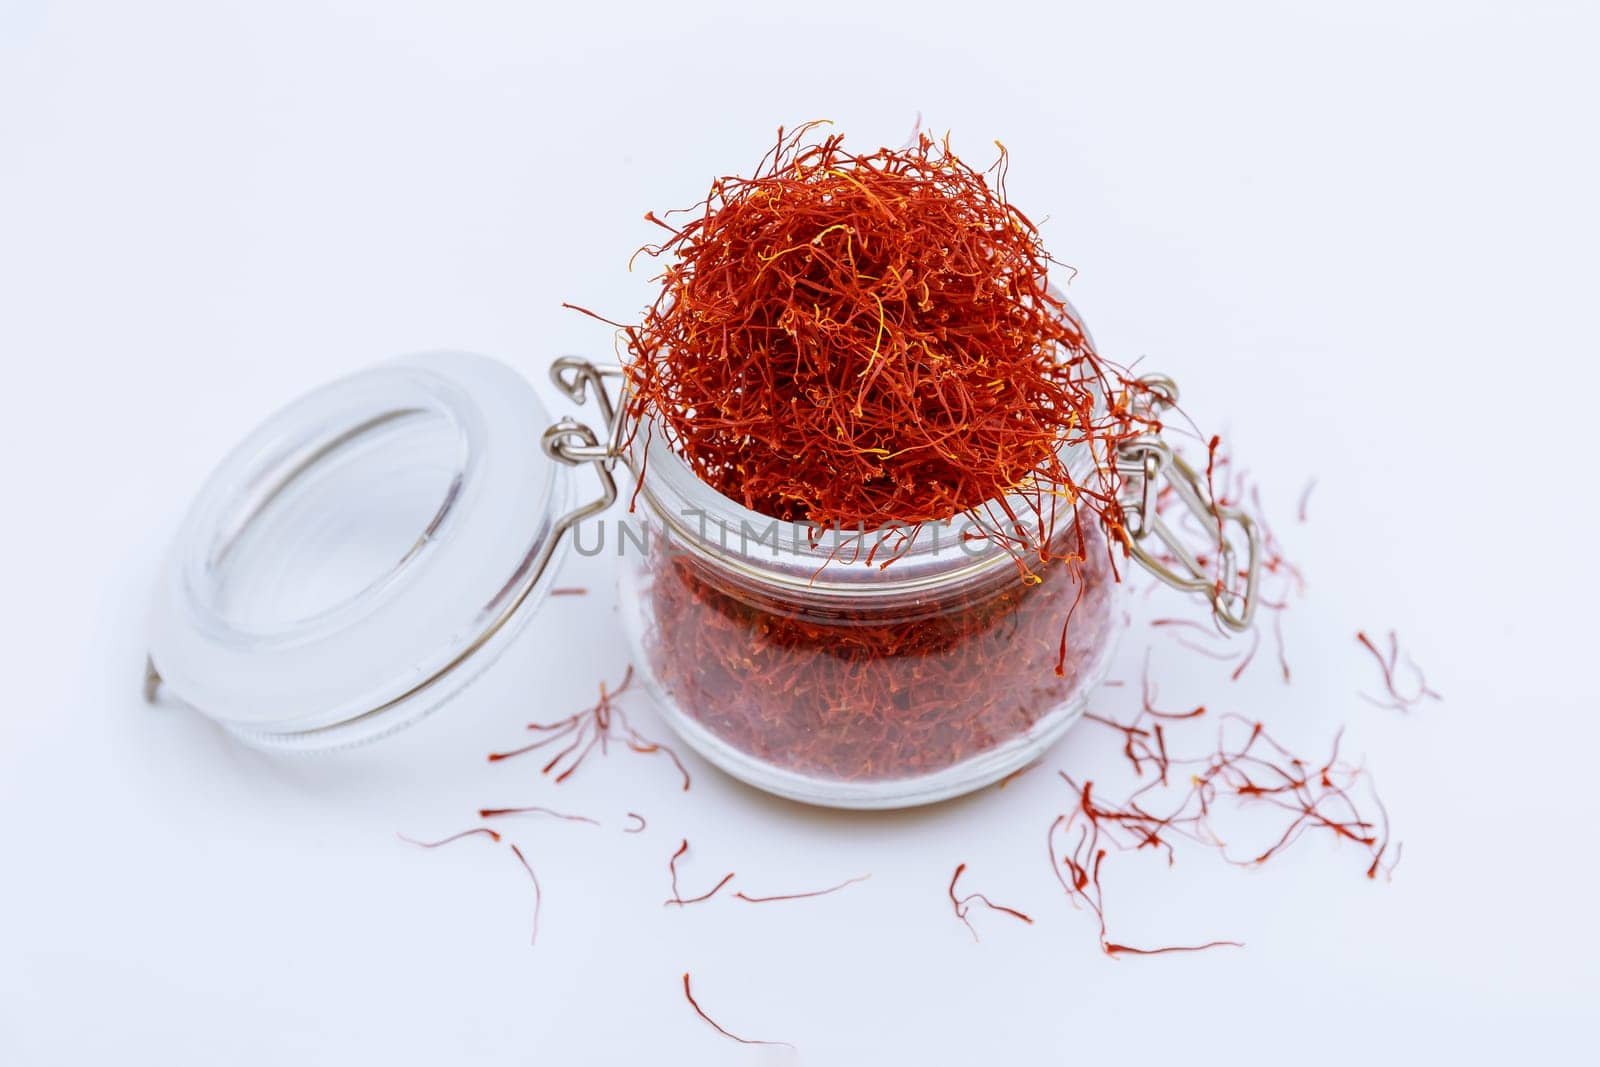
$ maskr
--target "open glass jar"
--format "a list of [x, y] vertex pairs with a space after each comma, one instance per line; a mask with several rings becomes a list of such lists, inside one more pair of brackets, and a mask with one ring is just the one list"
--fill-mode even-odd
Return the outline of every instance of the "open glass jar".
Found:
[[[820, 531], [759, 516], [709, 488], [652, 432], [630, 433], [624, 402], [607, 390], [622, 374], [569, 356], [556, 361], [551, 376], [570, 401], [597, 407], [599, 432], [570, 417], [551, 423], [531, 386], [507, 367], [478, 355], [439, 353], [405, 357], [328, 385], [274, 415], [227, 456], [202, 488], [174, 542], [155, 603], [146, 694], [162, 686], [251, 745], [316, 750], [373, 740], [444, 704], [500, 654], [542, 599], [573, 527], [617, 500], [616, 467], [643, 471], [622, 574], [622, 612], [634, 662], [672, 727], [710, 762], [761, 789], [818, 805], [873, 809], [927, 803], [979, 788], [1030, 762], [1069, 727], [1104, 674], [1117, 630], [1116, 581], [1101, 528], [1066, 505], [1042, 517], [1035, 506], [1001, 510], [1035, 517], [1005, 533], [1035, 556], [1002, 549], [964, 520], [901, 531]], [[1123, 477], [1126, 550], [1171, 585], [1208, 597], [1220, 623], [1239, 630], [1250, 622], [1260, 544], [1249, 517], [1210, 502], [1202, 480], [1153, 433], [1125, 443], [1114, 457], [1072, 453], [1068, 467], [1113, 462]], [[1160, 517], [1154, 501], [1163, 484], [1216, 535], [1207, 568]], [[1147, 392], [1155, 405], [1176, 399], [1171, 384], [1155, 379]], [[1248, 553], [1237, 560], [1227, 531], [1242, 535]], [[587, 468], [599, 485], [585, 492], [577, 479]]]

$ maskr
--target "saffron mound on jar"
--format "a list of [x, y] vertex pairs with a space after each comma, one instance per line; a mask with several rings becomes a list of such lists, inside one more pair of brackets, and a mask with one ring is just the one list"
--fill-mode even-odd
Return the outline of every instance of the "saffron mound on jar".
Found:
[[1114, 469], [1100, 463], [1074, 473], [1061, 461], [1062, 449], [1081, 444], [1102, 455], [1146, 428], [1125, 397], [1138, 384], [1099, 354], [1051, 281], [1051, 261], [1034, 224], [1005, 197], [1005, 149], [987, 171], [976, 170], [925, 133], [905, 148], [855, 154], [811, 123], [779, 138], [750, 177], [720, 177], [694, 209], [645, 218], [668, 231], [667, 239], [640, 252], [665, 260], [658, 297], [636, 325], [624, 325], [630, 417], [658, 429], [704, 483], [761, 515], [816, 523], [874, 526], [944, 520], [1020, 492], [1059, 494], [1078, 502], [1113, 531], [1121, 526]]

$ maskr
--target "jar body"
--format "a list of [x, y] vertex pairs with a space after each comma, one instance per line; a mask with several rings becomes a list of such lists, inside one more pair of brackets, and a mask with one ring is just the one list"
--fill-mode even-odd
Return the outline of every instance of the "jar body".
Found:
[[1034, 760], [1076, 720], [1107, 669], [1117, 627], [1116, 579], [1098, 526], [1067, 511], [1053, 521], [1042, 551], [1021, 557], [954, 528], [946, 531], [942, 557], [929, 553], [924, 530], [916, 553], [894, 557], [904, 546], [861, 532], [813, 549], [825, 562], [783, 560], [784, 546], [805, 556], [815, 535], [750, 543], [750, 522], [687, 524], [663, 500], [641, 493], [642, 546], [623, 566], [622, 611], [635, 665], [672, 727], [707, 760], [757, 788], [805, 802], [845, 808], [891, 808], [934, 802], [988, 785]]

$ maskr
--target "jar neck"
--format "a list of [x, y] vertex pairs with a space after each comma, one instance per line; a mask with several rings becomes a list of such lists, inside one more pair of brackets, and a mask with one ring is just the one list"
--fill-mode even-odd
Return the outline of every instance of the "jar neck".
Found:
[[[967, 587], [979, 588], [1024, 580], [1024, 575], [1061, 556], [1081, 553], [1083, 526], [1094, 519], [1055, 493], [1015, 494], [944, 521], [885, 527], [825, 527], [776, 519], [745, 507], [707, 485], [669, 445], [656, 422], [645, 421], [633, 442], [629, 464], [641, 481], [638, 496], [657, 532], [678, 553], [698, 560], [704, 567], [737, 579], [743, 586], [822, 600], [910, 598]], [[1077, 446], [1063, 454], [1077, 474], [1093, 461], [1087, 449]]]

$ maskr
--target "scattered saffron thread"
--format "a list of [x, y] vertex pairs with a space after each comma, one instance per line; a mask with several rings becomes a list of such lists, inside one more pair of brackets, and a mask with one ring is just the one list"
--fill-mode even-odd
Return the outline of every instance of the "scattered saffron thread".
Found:
[[1082, 828], [1077, 844], [1071, 853], [1063, 857], [1057, 856], [1055, 843], [1058, 829], [1071, 829], [1070, 816], [1060, 815], [1051, 825], [1047, 838], [1051, 867], [1062, 887], [1075, 902], [1082, 902], [1094, 913], [1099, 924], [1099, 935], [1102, 951], [1113, 957], [1125, 954], [1148, 955], [1196, 951], [1225, 946], [1243, 947], [1241, 943], [1229, 941], [1214, 941], [1191, 946], [1169, 946], [1153, 949], [1138, 948], [1113, 942], [1108, 939], [1101, 881], [1101, 868], [1108, 849], [1099, 846], [1100, 829], [1097, 823], [1091, 820], [1092, 834], [1089, 828]]
[[1014, 908], [994, 903], [982, 893], [970, 893], [963, 897], [957, 897], [956, 892], [957, 883], [968, 866], [963, 862], [957, 865], [947, 888], [947, 894], [951, 902], [955, 915], [967, 926], [975, 941], [979, 940], [979, 935], [969, 916], [970, 909], [973, 902], [977, 902], [992, 910], [1009, 915], [1030, 925], [1034, 922], [1030, 916]]
[[409, 844], [428, 849], [437, 848], [474, 835], [485, 835], [493, 841], [498, 843], [501, 839], [501, 834], [487, 827], [474, 827], [438, 840], [427, 842], [415, 839], [403, 834], [396, 834], [400, 840]]
[[631, 812], [627, 812], [627, 818], [631, 822], [637, 822], [636, 826], [631, 825], [624, 828], [624, 833], [638, 833], [644, 831], [647, 825], [646, 821], [641, 815]]
[[1282, 611], [1273, 612], [1273, 629], [1276, 642], [1281, 675], [1284, 684], [1290, 684], [1292, 677], [1291, 667], [1287, 658], [1282, 629]]
[[530, 944], [535, 944], [538, 936], [540, 913], [542, 905], [542, 892], [537, 875], [518, 846], [513, 842], [509, 847], [531, 879], [534, 891], [534, 903]]
[[1402, 691], [1399, 675], [1401, 656], [1397, 634], [1392, 629], [1388, 635], [1388, 652], [1381, 651], [1377, 644], [1363, 632], [1357, 631], [1356, 640], [1373, 655], [1379, 665], [1386, 694], [1381, 700], [1362, 692], [1363, 698], [1374, 705], [1406, 713], [1427, 700], [1442, 700], [1441, 695], [1428, 687], [1424, 674], [1408, 654], [1405, 658], [1404, 663], [1414, 676], [1414, 685]]
[[868, 879], [871, 875], [862, 875], [850, 879], [825, 889], [795, 893], [764, 896], [753, 896], [747, 895], [741, 891], [736, 891], [732, 896], [745, 902], [758, 903], [785, 901], [818, 897], [833, 893]]
[[[1074, 794], [1075, 808], [1055, 819], [1046, 835], [1051, 868], [1070, 899], [1088, 908], [1097, 918], [1102, 949], [1109, 955], [1197, 951], [1238, 942], [1212, 941], [1192, 946], [1144, 949], [1110, 940], [1100, 873], [1108, 853], [1153, 849], [1165, 855], [1169, 866], [1175, 863], [1174, 839], [1181, 838], [1217, 850], [1228, 863], [1243, 866], [1262, 865], [1308, 833], [1320, 831], [1361, 847], [1369, 858], [1366, 876], [1391, 875], [1401, 850], [1391, 843], [1388, 814], [1364, 770], [1340, 757], [1341, 732], [1335, 734], [1329, 756], [1318, 765], [1301, 758], [1269, 734], [1261, 723], [1228, 713], [1219, 717], [1213, 749], [1199, 755], [1177, 756], [1169, 749], [1164, 724], [1153, 719], [1149, 703], [1131, 723], [1121, 723], [1093, 713], [1085, 716], [1122, 734], [1125, 756], [1139, 779], [1149, 778], [1121, 805], [1104, 800], [1089, 780], [1081, 784], [1063, 772], [1060, 776]], [[1231, 855], [1215, 821], [1223, 800], [1281, 813], [1276, 836], [1244, 858]], [[1353, 791], [1363, 779], [1379, 814], [1376, 819], [1362, 812]]]
[[735, 876], [735, 872], [729, 872], [709, 890], [701, 895], [690, 898], [682, 897], [678, 883], [677, 861], [689, 851], [688, 839], [683, 839], [679, 847], [669, 859], [669, 871], [671, 878], [672, 897], [664, 902], [664, 906], [681, 906], [702, 902], [711, 898], [730, 882]]
[[587, 587], [555, 587], [550, 590], [550, 596], [582, 596], [587, 595], [589, 591]]
[[1141, 682], [1142, 714], [1158, 719], [1177, 720], [1197, 718], [1207, 713], [1205, 705], [1199, 705], [1186, 711], [1178, 712], [1159, 710], [1154, 706], [1158, 696], [1158, 690], [1151, 673], [1151, 658], [1149, 650], [1147, 650], [1142, 671]]
[[541, 773], [548, 775], [560, 768], [554, 779], [558, 785], [575, 772], [589, 754], [597, 748], [605, 755], [611, 742], [619, 742], [631, 751], [641, 754], [662, 754], [668, 757], [682, 775], [684, 791], [688, 791], [691, 782], [689, 772], [673, 749], [644, 737], [630, 724], [625, 711], [614, 702], [632, 683], [634, 672], [630, 664], [621, 683], [612, 691], [601, 682], [598, 702], [593, 706], [551, 723], [529, 723], [526, 729], [542, 734], [539, 740], [513, 750], [491, 753], [487, 760], [494, 762], [516, 757], [562, 741], [567, 742], [541, 769]]
[[699, 1017], [722, 1035], [742, 1044], [753, 1045], [773, 1045], [794, 1048], [790, 1042], [746, 1038], [730, 1032], [708, 1015], [694, 997], [691, 987], [691, 975], [686, 971], [682, 977], [684, 995], [689, 1004]]
[[1317, 478], [1312, 478], [1307, 483], [1300, 497], [1297, 515], [1300, 523], [1308, 522], [1308, 506], [1311, 495], [1317, 484]]
[[600, 822], [588, 816], [564, 813], [540, 806], [525, 806], [523, 807], [495, 808], [480, 809], [479, 814], [480, 818], [489, 818], [530, 814], [540, 814], [568, 821], [581, 822], [598, 826]]
[[1230, 675], [1231, 681], [1237, 681], [1253, 660], [1260, 645], [1260, 630], [1253, 627], [1251, 631], [1251, 644], [1241, 660]]

